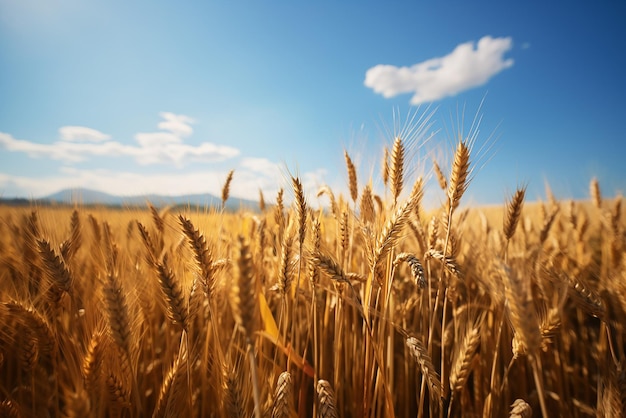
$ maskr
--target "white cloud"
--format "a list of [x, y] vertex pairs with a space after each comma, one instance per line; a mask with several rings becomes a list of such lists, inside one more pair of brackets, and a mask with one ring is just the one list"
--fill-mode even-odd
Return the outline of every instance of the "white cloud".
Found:
[[91, 128], [80, 126], [64, 126], [59, 129], [60, 139], [64, 141], [75, 141], [98, 142], [105, 141], [110, 139], [110, 135], [105, 134], [97, 130]]
[[158, 128], [162, 130], [168, 131], [180, 137], [187, 136], [191, 135], [194, 132], [190, 124], [194, 123], [193, 119], [187, 116], [183, 115], [178, 115], [168, 112], [162, 112], [159, 114], [164, 120], [158, 124]]
[[512, 48], [512, 41], [511, 37], [497, 38], [486, 36], [479, 40], [477, 44], [469, 42], [458, 45], [452, 52], [445, 56], [430, 59], [411, 66], [398, 67], [393, 65], [377, 65], [367, 70], [364, 84], [368, 87], [387, 98], [406, 93], [414, 93], [410, 103], [415, 105], [438, 100], [449, 96], [453, 96], [469, 89], [483, 85], [491, 78], [503, 70], [509, 68], [513, 65], [513, 59], [504, 59], [504, 54]]
[[44, 144], [15, 138], [9, 134], [0, 132], [0, 145], [9, 151], [24, 153], [34, 158], [49, 158], [66, 162], [80, 162], [95, 156], [108, 157], [128, 156], [135, 159], [141, 165], [158, 164], [173, 164], [177, 166], [182, 166], [189, 161], [213, 162], [222, 161], [239, 155], [239, 150], [233, 147], [206, 142], [195, 145], [183, 144], [183, 137], [191, 134], [193, 131], [189, 125], [193, 119], [186, 116], [164, 112], [160, 115], [166, 120], [158, 124], [163, 130], [159, 132], [143, 133], [137, 133], [134, 138], [138, 145], [128, 145], [115, 141], [109, 140], [109, 136], [95, 130], [84, 127], [64, 127], [59, 130], [62, 140], [49, 144]]
[[23, 140], [13, 138], [10, 134], [0, 132], [0, 145], [4, 146], [9, 151], [25, 153], [31, 157], [36, 158], [50, 158], [54, 160], [61, 160], [67, 162], [78, 162], [86, 160], [90, 156], [111, 156], [128, 155], [136, 157], [141, 153], [141, 148], [124, 145], [118, 142], [110, 141], [99, 143], [81, 143], [61, 141], [50, 144], [44, 144]]
[[254, 172], [259, 173], [269, 178], [273, 178], [277, 181], [284, 177], [282, 173], [285, 170], [282, 170], [280, 165], [269, 160], [264, 158], [254, 158], [248, 157], [242, 159], [240, 165], [244, 168]]

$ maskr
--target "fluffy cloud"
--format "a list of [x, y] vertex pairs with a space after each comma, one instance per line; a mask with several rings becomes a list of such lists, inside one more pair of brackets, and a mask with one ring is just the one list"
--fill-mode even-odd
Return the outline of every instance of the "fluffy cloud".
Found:
[[283, 176], [283, 170], [280, 165], [269, 160], [264, 158], [256, 158], [246, 157], [248, 158], [243, 158], [240, 164], [243, 168], [263, 175], [266, 177], [271, 178], [277, 181]]
[[99, 143], [86, 143], [61, 141], [50, 144], [43, 144], [24, 140], [16, 139], [9, 134], [0, 132], [0, 145], [4, 146], [8, 151], [25, 153], [31, 157], [36, 158], [50, 158], [56, 160], [61, 160], [67, 162], [78, 162], [83, 161], [90, 156], [109, 156], [130, 155], [136, 157], [141, 153], [141, 149], [137, 147], [129, 146], [113, 141], [107, 141]]
[[504, 59], [504, 54], [512, 48], [512, 41], [511, 37], [497, 38], [486, 36], [479, 40], [475, 46], [473, 42], [461, 43], [448, 55], [427, 60], [408, 67], [399, 67], [391, 65], [377, 65], [367, 70], [364, 85], [387, 98], [407, 93], [414, 93], [410, 103], [415, 105], [438, 100], [449, 96], [453, 96], [469, 89], [483, 85], [492, 77], [513, 65], [513, 59]]
[[97, 130], [91, 128], [80, 126], [65, 126], [59, 129], [60, 139], [66, 141], [75, 141], [79, 142], [83, 141], [90, 142], [98, 142], [105, 141], [110, 139], [110, 135], [105, 134]]
[[84, 127], [68, 126], [60, 128], [61, 141], [50, 144], [44, 144], [15, 138], [9, 134], [0, 132], [0, 145], [9, 151], [25, 153], [31, 157], [38, 158], [50, 158], [67, 162], [80, 162], [96, 156], [107, 157], [127, 156], [135, 159], [141, 165], [158, 164], [173, 164], [179, 167], [191, 161], [213, 162], [222, 161], [239, 155], [239, 150], [232, 147], [206, 142], [195, 145], [183, 144], [183, 137], [193, 134], [190, 124], [194, 121], [186, 116], [163, 112], [161, 116], [164, 120], [157, 125], [162, 131], [146, 133], [137, 133], [134, 138], [138, 145], [128, 145], [115, 141], [110, 140], [110, 136], [96, 130]]
[[164, 120], [158, 124], [158, 129], [168, 131], [180, 137], [190, 136], [193, 132], [191, 125], [194, 121], [193, 119], [187, 116], [183, 115], [178, 115], [168, 112], [161, 112], [160, 115]]

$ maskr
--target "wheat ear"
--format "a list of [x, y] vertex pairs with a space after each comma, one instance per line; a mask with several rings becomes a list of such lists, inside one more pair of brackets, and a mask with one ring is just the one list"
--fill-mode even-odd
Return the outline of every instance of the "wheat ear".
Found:
[[516, 399], [511, 406], [511, 410], [508, 418], [532, 418], [532, 409], [529, 404], [522, 399]]
[[434, 160], [433, 161], [433, 168], [439, 185], [441, 189], [445, 191], [448, 187], [448, 185], [447, 180], [438, 163]]
[[478, 327], [468, 327], [460, 347], [457, 351], [457, 355], [453, 363], [453, 365], [449, 380], [451, 389], [457, 391], [461, 391], [465, 385], [469, 376], [470, 372], [471, 363], [474, 357], [477, 348], [480, 342], [480, 335]]
[[40, 255], [53, 286], [54, 286], [58, 295], [61, 292], [70, 293], [72, 286], [73, 279], [67, 266], [62, 258], [55, 253], [48, 240], [40, 239], [37, 242]]
[[385, 146], [384, 149], [383, 157], [381, 167], [381, 172], [384, 185], [387, 186], [389, 181], [389, 174], [390, 170], [389, 165], [389, 150], [387, 146]]
[[349, 184], [349, 190], [351, 198], [355, 204], [357, 200], [358, 196], [358, 190], [356, 169], [354, 164], [348, 153], [344, 149], [344, 156], [346, 164], [348, 174]]
[[391, 163], [389, 171], [391, 193], [393, 198], [394, 204], [395, 205], [401, 192], [402, 192], [404, 180], [404, 164], [405, 152], [404, 145], [400, 137], [396, 137], [392, 148], [391, 157]]
[[294, 191], [295, 197], [296, 223], [298, 227], [298, 240], [300, 249], [301, 249], [305, 238], [306, 230], [307, 211], [307, 207], [302, 184], [299, 178], [295, 177], [292, 177], [292, 184]]
[[522, 187], [517, 189], [511, 200], [507, 202], [506, 209], [506, 214], [504, 220], [503, 226], [503, 230], [506, 240], [509, 241], [513, 236], [515, 232], [519, 219], [520, 219], [524, 201], [526, 188]]
[[73, 210], [71, 217], [71, 232], [70, 237], [60, 246], [61, 255], [64, 260], [69, 261], [74, 255], [81, 245], [82, 241], [81, 226], [79, 214], [77, 210]]
[[440, 398], [441, 386], [440, 378], [435, 369], [430, 356], [429, 356], [426, 348], [416, 337], [410, 337], [406, 339], [406, 344], [411, 354], [419, 366], [422, 374], [426, 379], [428, 383], [429, 391], [434, 398]]
[[470, 149], [467, 143], [463, 141], [459, 141], [456, 150], [451, 172], [448, 190], [449, 205], [452, 210], [456, 209], [468, 185], [468, 177], [470, 170]]
[[598, 180], [594, 177], [590, 182], [590, 195], [592, 199], [592, 201], [594, 205], [597, 209], [601, 209], [602, 205], [602, 196], [601, 191]]
[[210, 298], [212, 297], [214, 293], [215, 279], [212, 264], [212, 256], [204, 237], [194, 226], [190, 220], [179, 214], [179, 221], [187, 238], [194, 255], [197, 264], [201, 273], [202, 281], [201, 281], [205, 295]]
[[338, 415], [334, 392], [329, 382], [325, 380], [318, 380], [317, 385], [317, 391], [319, 403], [319, 414], [320, 418], [337, 418]]
[[293, 386], [291, 374], [287, 371], [283, 371], [279, 376], [276, 386], [271, 418], [289, 418], [292, 410], [292, 394]]
[[382, 261], [387, 254], [400, 238], [402, 229], [404, 225], [409, 219], [414, 207], [416, 199], [416, 195], [412, 195], [406, 202], [397, 209], [384, 226], [379, 235], [374, 251], [370, 260], [370, 266], [373, 272], [375, 268]]
[[259, 383], [257, 373], [256, 361], [254, 355], [254, 334], [257, 328], [257, 321], [260, 315], [257, 300], [256, 278], [254, 268], [251, 251], [247, 242], [242, 236], [238, 236], [238, 258], [237, 263], [238, 271], [237, 282], [231, 287], [232, 291], [232, 299], [233, 315], [239, 327], [245, 336], [247, 349], [247, 354], [251, 372], [255, 407], [255, 414], [256, 418], [261, 418], [261, 408]]
[[396, 266], [402, 262], [406, 262], [409, 266], [411, 270], [412, 275], [415, 282], [420, 288], [426, 288], [426, 282], [424, 276], [424, 272], [422, 264], [416, 256], [410, 253], [400, 253], [396, 255], [392, 265]]
[[375, 213], [374, 201], [371, 187], [368, 183], [364, 188], [361, 195], [360, 208], [360, 218], [364, 224], [371, 224], [375, 221], [376, 211]]
[[230, 188], [234, 173], [234, 170], [230, 170], [227, 175], [226, 179], [222, 188], [221, 196], [222, 202], [222, 209], [224, 209], [227, 200], [228, 200], [230, 193]]
[[175, 324], [180, 324], [185, 331], [189, 331], [189, 323], [188, 308], [185, 302], [186, 299], [182, 288], [169, 265], [167, 254], [165, 254], [162, 261], [156, 265], [159, 284], [166, 302], [168, 318]]
[[259, 189], [259, 208], [260, 212], [264, 213], [266, 209], [266, 205], [264, 195], [262, 189]]

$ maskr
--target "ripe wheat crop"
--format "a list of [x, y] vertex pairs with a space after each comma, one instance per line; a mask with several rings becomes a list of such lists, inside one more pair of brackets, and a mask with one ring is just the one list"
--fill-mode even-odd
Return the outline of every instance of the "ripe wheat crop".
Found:
[[[458, 141], [449, 174], [435, 162], [433, 181], [411, 180], [403, 138], [398, 136], [385, 154], [381, 176], [386, 188], [377, 195], [374, 178], [361, 185], [353, 159], [345, 152], [348, 197], [325, 187], [317, 195], [331, 204], [324, 209], [307, 198], [319, 191], [304, 190], [300, 178], [291, 178], [293, 204], [285, 204], [282, 188], [272, 205], [262, 194], [259, 211], [225, 212], [224, 207], [237, 172], [229, 172], [220, 208], [201, 210], [157, 208], [115, 210], [86, 207], [0, 207], [0, 417], [439, 417], [622, 416], [626, 403], [626, 288], [625, 229], [621, 197], [603, 199], [597, 180], [591, 180], [590, 202], [556, 201], [525, 204], [525, 187], [520, 187], [502, 208], [464, 208], [460, 203], [473, 175], [471, 142]], [[442, 203], [439, 209], [424, 209], [424, 187], [433, 182]]]

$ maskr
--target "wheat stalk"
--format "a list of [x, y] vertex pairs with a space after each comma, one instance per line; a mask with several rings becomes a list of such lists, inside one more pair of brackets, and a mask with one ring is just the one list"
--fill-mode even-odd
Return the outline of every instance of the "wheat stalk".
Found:
[[450, 211], [452, 211], [457, 208], [461, 198], [465, 191], [468, 185], [468, 177], [470, 170], [470, 149], [467, 143], [463, 141], [458, 141], [449, 181], [448, 190], [448, 195]]
[[230, 188], [234, 173], [234, 170], [230, 170], [227, 175], [226, 179], [223, 185], [221, 195], [222, 209], [226, 208], [225, 207], [226, 201], [228, 200], [230, 193]]
[[194, 226], [190, 220], [181, 215], [179, 217], [179, 221], [188, 240], [190, 246], [194, 253], [195, 259], [201, 273], [203, 290], [209, 299], [214, 294], [215, 280], [212, 264], [212, 256], [208, 246], [204, 237]]
[[404, 145], [400, 137], [396, 137], [392, 149], [390, 158], [389, 177], [390, 188], [395, 207], [395, 205], [402, 191], [404, 182], [404, 164], [405, 152]]
[[189, 327], [188, 308], [185, 303], [185, 296], [182, 288], [169, 265], [167, 254], [165, 254], [161, 262], [156, 264], [159, 284], [166, 302], [168, 318], [175, 324], [180, 324], [184, 331], [189, 331]]
[[514, 234], [519, 220], [521, 216], [525, 194], [526, 188], [522, 187], [517, 189], [514, 195], [511, 200], [507, 202], [506, 215], [504, 219], [503, 230], [505, 237], [507, 241], [511, 240]]
[[434, 160], [433, 161], [433, 168], [440, 187], [443, 191], [446, 191], [448, 187], [447, 179], [446, 178], [438, 163]]
[[349, 189], [351, 198], [355, 204], [357, 200], [358, 196], [358, 190], [356, 169], [354, 164], [347, 151], [344, 151], [344, 156], [347, 168], [349, 181]]
[[410, 353], [417, 362], [420, 367], [421, 372], [428, 382], [429, 390], [434, 399], [440, 398], [441, 386], [440, 378], [434, 366], [426, 348], [423, 345], [416, 337], [408, 337], [406, 343]]

